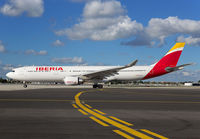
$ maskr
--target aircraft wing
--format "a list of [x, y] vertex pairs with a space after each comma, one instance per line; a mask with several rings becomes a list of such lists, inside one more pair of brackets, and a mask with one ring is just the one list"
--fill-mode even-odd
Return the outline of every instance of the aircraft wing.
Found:
[[132, 62], [131, 63], [124, 66], [116, 67], [118, 68], [113, 68], [102, 70], [87, 74], [81, 76], [82, 79], [90, 80], [94, 79], [93, 80], [97, 79], [95, 80], [101, 80], [107, 77], [112, 76], [118, 74], [118, 71], [122, 69], [128, 68], [133, 66], [136, 65], [136, 64], [138, 60], [136, 60]]

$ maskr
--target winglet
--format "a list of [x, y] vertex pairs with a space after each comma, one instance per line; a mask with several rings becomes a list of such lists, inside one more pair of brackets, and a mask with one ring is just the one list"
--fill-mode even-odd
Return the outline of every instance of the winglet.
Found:
[[138, 61], [139, 60], [135, 60], [129, 64], [128, 64], [124, 67], [131, 67], [135, 65], [136, 65], [136, 64]]

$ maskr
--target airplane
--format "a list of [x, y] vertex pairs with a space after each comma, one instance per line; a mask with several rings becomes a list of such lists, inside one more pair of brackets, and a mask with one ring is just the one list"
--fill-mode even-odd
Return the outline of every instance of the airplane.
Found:
[[61, 82], [67, 85], [79, 85], [85, 82], [93, 82], [93, 88], [103, 88], [103, 82], [106, 82], [114, 80], [128, 80], [132, 81], [149, 79], [155, 77], [159, 76], [179, 70], [182, 70], [186, 66], [191, 65], [191, 63], [182, 65], [176, 66], [185, 44], [185, 42], [177, 42], [168, 52], [164, 57], [154, 64], [147, 66], [135, 66], [138, 60], [136, 60], [124, 66], [29, 66], [17, 68], [14, 69], [10, 72], [6, 74], [7, 77], [16, 80], [23, 81], [23, 85], [26, 89], [27, 85], [27, 82], [56, 82], [54, 83]]

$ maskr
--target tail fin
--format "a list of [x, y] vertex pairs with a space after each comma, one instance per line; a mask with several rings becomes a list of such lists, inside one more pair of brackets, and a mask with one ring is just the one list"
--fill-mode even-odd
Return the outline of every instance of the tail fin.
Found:
[[176, 67], [177, 64], [183, 49], [185, 44], [185, 42], [178, 42], [180, 43], [176, 43], [169, 51], [161, 60], [154, 64], [154, 65], [150, 72], [143, 78], [146, 79], [162, 75], [168, 73], [166, 70], [167, 67]]
[[175, 67], [177, 64], [180, 56], [184, 47], [185, 43], [186, 42], [178, 42], [180, 43], [176, 43], [170, 50], [160, 61], [163, 60], [161, 61], [165, 60], [166, 62], [166, 66], [169, 67]]

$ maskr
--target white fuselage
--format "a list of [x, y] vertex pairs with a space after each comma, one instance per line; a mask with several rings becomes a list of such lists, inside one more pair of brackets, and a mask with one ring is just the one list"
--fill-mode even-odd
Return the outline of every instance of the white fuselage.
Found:
[[[43, 66], [41, 67], [46, 67], [41, 70], [38, 69], [42, 66], [26, 66], [28, 67], [24, 67], [13, 69], [13, 72], [9, 72], [7, 75], [8, 77], [16, 80], [25, 81], [31, 81], [29, 82], [35, 81], [59, 82], [63, 82], [64, 78], [69, 76], [76, 77], [81, 77], [81, 76], [86, 74], [117, 67], [119, 67], [119, 66]], [[132, 67], [120, 70], [118, 73], [112, 76], [107, 77], [102, 81], [119, 80], [140, 80], [144, 78], [149, 72], [152, 68], [152, 66], [134, 66]], [[59, 70], [60, 67], [63, 69], [61, 70]], [[55, 69], [52, 70], [52, 67], [53, 68]]]

